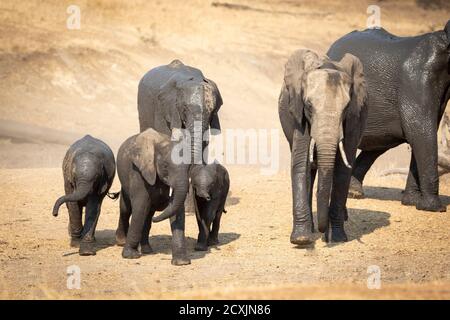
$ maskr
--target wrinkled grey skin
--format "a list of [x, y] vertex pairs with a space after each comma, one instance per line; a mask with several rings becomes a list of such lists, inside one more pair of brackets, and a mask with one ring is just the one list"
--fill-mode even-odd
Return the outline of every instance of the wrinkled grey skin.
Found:
[[[174, 185], [174, 177], [169, 174], [175, 168], [170, 156], [171, 144], [170, 137], [157, 132], [153, 129], [148, 129], [143, 132], [127, 139], [120, 147], [117, 157], [117, 171], [121, 183], [120, 202], [120, 217], [116, 235], [117, 244], [124, 246], [122, 253], [123, 258], [138, 258], [143, 254], [151, 254], [152, 250], [148, 239], [153, 217], [156, 211], [160, 211], [167, 207], [170, 201], [169, 192], [170, 186]], [[182, 205], [175, 215], [170, 217], [170, 221], [172, 233], [172, 265], [185, 265], [191, 263], [187, 256], [184, 233], [185, 215], [184, 208]], [[137, 251], [139, 244], [141, 252]], [[129, 221], [131, 215], [131, 224]]]
[[191, 153], [190, 162], [177, 165], [169, 174], [174, 177], [173, 194], [170, 204], [161, 215], [161, 219], [165, 219], [175, 215], [183, 207], [189, 188], [189, 179], [188, 172], [192, 163], [203, 164], [203, 150], [207, 143], [202, 142], [202, 136], [194, 134], [194, 123], [200, 124], [201, 128], [195, 129], [202, 135], [210, 128], [220, 130], [220, 125], [217, 113], [222, 103], [221, 95], [215, 83], [204, 76], [200, 70], [184, 65], [180, 60], [174, 60], [169, 64], [152, 69], [141, 79], [138, 89], [138, 108], [140, 128], [141, 132], [148, 128], [152, 128], [161, 133], [171, 136], [172, 140], [180, 140], [180, 129], [187, 129], [191, 137], [183, 136], [191, 146]]
[[359, 148], [363, 151], [358, 155], [353, 172], [351, 194], [358, 198], [363, 196], [362, 183], [366, 173], [377, 158], [388, 150], [406, 142], [410, 144], [412, 151], [408, 178], [402, 200], [403, 205], [415, 205], [417, 209], [431, 211], [445, 211], [446, 207], [442, 205], [438, 195], [439, 189], [437, 133], [439, 124], [450, 96], [450, 20], [443, 30], [412, 37], [398, 37], [382, 29], [369, 29], [362, 31], [354, 31], [337, 40], [327, 52], [332, 59], [338, 59], [348, 52], [358, 57], [363, 64], [368, 88], [368, 120]]
[[305, 245], [313, 243], [312, 195], [315, 176], [318, 170], [317, 204], [318, 228], [320, 232], [325, 232], [325, 239], [336, 242], [348, 240], [344, 228], [344, 222], [347, 218], [346, 202], [351, 173], [350, 167], [355, 157], [359, 141], [363, 130], [367, 112], [365, 107], [366, 93], [362, 66], [358, 59], [350, 54], [345, 55], [340, 62], [333, 61], [310, 50], [303, 49], [295, 52], [286, 63], [284, 81], [279, 100], [279, 115], [282, 127], [291, 149], [291, 173], [293, 200], [293, 229], [290, 240], [292, 244]]
[[206, 251], [209, 246], [219, 244], [218, 235], [222, 213], [226, 212], [224, 208], [230, 185], [229, 175], [225, 167], [217, 163], [193, 166], [190, 173], [191, 181], [193, 192], [193, 197], [199, 231], [198, 238], [195, 250], [200, 251]]
[[[95, 250], [94, 246], [95, 238], [95, 231], [100, 213], [102, 201], [107, 194], [112, 184], [115, 174], [115, 162], [114, 155], [110, 148], [103, 142], [89, 135], [87, 135], [74, 143], [68, 150], [63, 161], [63, 169], [65, 196], [60, 197], [56, 202], [53, 209], [53, 216], [57, 217], [59, 207], [66, 202], [69, 214], [69, 233], [71, 237], [71, 246], [80, 246], [79, 251], [80, 255], [95, 255]], [[82, 212], [84, 206], [86, 213], [84, 227], [82, 223]]]

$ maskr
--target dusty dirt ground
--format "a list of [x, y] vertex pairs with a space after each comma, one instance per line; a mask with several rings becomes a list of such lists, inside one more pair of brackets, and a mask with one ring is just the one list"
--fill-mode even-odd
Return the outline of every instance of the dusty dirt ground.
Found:
[[[193, 252], [197, 229], [194, 215], [187, 215], [186, 233], [192, 265], [177, 268], [170, 264], [170, 229], [168, 223], [154, 224], [150, 240], [156, 254], [131, 261], [120, 258], [121, 248], [114, 245], [114, 233], [118, 217], [118, 202], [105, 200], [97, 230], [98, 251], [96, 257], [81, 257], [69, 245], [66, 208], [62, 209], [58, 218], [51, 217], [52, 204], [63, 191], [61, 161], [69, 143], [87, 132], [102, 139], [116, 150], [120, 142], [137, 131], [136, 91], [139, 78], [150, 68], [178, 58], [186, 63], [200, 67], [206, 75], [216, 81], [225, 100], [220, 115], [223, 128], [278, 128], [277, 102], [284, 64], [289, 53], [302, 46], [324, 52], [335, 39], [352, 30], [365, 28], [369, 1], [354, 1], [339, 3], [332, 1], [226, 1], [237, 6], [223, 6], [221, 2], [195, 0], [181, 1], [81, 1], [81, 30], [67, 30], [66, 25], [68, 1], [20, 2], [4, 0], [0, 7], [0, 298], [32, 299], [37, 298], [296, 298], [300, 299], [317, 298], [450, 298], [450, 213], [427, 213], [403, 206], [399, 202], [405, 182], [404, 176], [380, 177], [381, 170], [407, 166], [410, 154], [405, 146], [391, 151], [378, 160], [366, 179], [366, 200], [348, 200], [349, 220], [346, 226], [350, 242], [328, 246], [319, 237], [314, 247], [297, 248], [289, 243], [291, 223], [291, 203], [288, 149], [280, 130], [280, 171], [272, 176], [261, 175], [257, 167], [229, 166], [232, 186], [220, 234], [221, 244], [205, 253]], [[400, 35], [423, 33], [443, 28], [449, 16], [449, 9], [427, 10], [418, 7], [414, 1], [384, 1], [377, 3], [382, 9], [381, 24], [390, 31]], [[367, 288], [367, 268], [372, 265], [380, 266], [382, 289], [373, 291]], [[81, 290], [68, 290], [66, 268], [77, 264], [81, 270]], [[450, 177], [442, 176], [440, 186], [442, 199], [446, 205], [450, 205]], [[119, 189], [117, 178], [112, 189]]]

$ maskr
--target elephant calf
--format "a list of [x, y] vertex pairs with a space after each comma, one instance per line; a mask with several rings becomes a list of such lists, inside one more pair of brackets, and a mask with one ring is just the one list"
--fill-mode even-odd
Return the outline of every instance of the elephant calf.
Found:
[[214, 164], [194, 166], [190, 172], [196, 216], [199, 229], [198, 239], [195, 249], [199, 251], [206, 251], [208, 246], [218, 244], [218, 235], [222, 213], [225, 212], [224, 208], [229, 189], [230, 182], [227, 170], [220, 164], [214, 163]]
[[[169, 178], [169, 172], [173, 172], [175, 165], [172, 160], [171, 153], [171, 141], [169, 136], [158, 132], [151, 128], [127, 139], [120, 147], [117, 157], [117, 171], [121, 183], [120, 202], [120, 217], [116, 235], [117, 244], [123, 246], [122, 257], [132, 259], [138, 258], [143, 254], [151, 254], [152, 250], [148, 238], [151, 227], [152, 220], [157, 222], [170, 217], [172, 236], [172, 265], [185, 265], [191, 263], [187, 257], [184, 233], [184, 205], [176, 212], [176, 216], [166, 214], [170, 207], [171, 197], [169, 197], [170, 186], [173, 186], [177, 177]], [[160, 216], [153, 218], [154, 212], [164, 210]], [[137, 250], [140, 244], [140, 252]]]
[[[71, 237], [71, 246], [75, 247], [79, 245], [79, 255], [95, 255], [94, 244], [95, 240], [94, 235], [100, 212], [102, 201], [107, 194], [112, 198], [117, 198], [117, 194], [108, 194], [115, 175], [115, 162], [114, 155], [110, 148], [103, 142], [89, 135], [87, 135], [74, 143], [68, 150], [63, 161], [63, 170], [65, 195], [59, 198], [56, 202], [53, 209], [53, 216], [57, 217], [59, 208], [65, 202], [69, 213], [69, 233]], [[85, 207], [86, 216], [84, 226], [82, 222], [82, 208]]]

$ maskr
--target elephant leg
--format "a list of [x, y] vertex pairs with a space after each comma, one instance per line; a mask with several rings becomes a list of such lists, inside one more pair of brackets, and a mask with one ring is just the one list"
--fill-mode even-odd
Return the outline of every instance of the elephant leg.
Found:
[[140, 257], [141, 255], [138, 250], [138, 247], [142, 239], [143, 235], [144, 226], [149, 216], [150, 204], [150, 198], [145, 188], [133, 193], [131, 201], [131, 206], [132, 210], [131, 221], [127, 235], [126, 242], [122, 252], [122, 257], [128, 259], [135, 259]]
[[386, 152], [388, 149], [383, 150], [367, 151], [362, 151], [358, 156], [355, 162], [350, 184], [350, 188], [348, 194], [349, 197], [359, 199], [364, 198], [363, 186], [363, 181], [366, 175], [370, 168], [379, 156]]
[[294, 133], [291, 154], [291, 176], [293, 200], [293, 230], [290, 238], [290, 242], [297, 245], [306, 245], [313, 242], [312, 229], [311, 209], [309, 201], [309, 178], [308, 165], [309, 159], [308, 155], [309, 151], [310, 138], [307, 133], [303, 134], [298, 130], [295, 130]]
[[170, 218], [170, 222], [172, 234], [172, 264], [177, 266], [191, 264], [190, 260], [187, 256], [186, 242], [185, 237], [185, 216], [184, 207], [175, 215]]
[[[325, 233], [325, 242], [344, 242], [348, 240], [346, 232], [345, 233], [344, 223], [348, 218], [348, 214], [346, 205], [352, 176], [352, 168], [347, 168], [342, 159], [341, 153], [337, 153], [333, 179], [333, 183], [329, 211], [329, 217], [330, 227]], [[344, 142], [345, 153], [350, 164], [354, 164], [359, 140], [359, 136], [356, 134], [352, 134], [351, 128], [348, 129], [350, 133], [345, 136]], [[383, 153], [381, 151], [376, 157], [372, 155], [372, 159], [377, 157]]]
[[131, 206], [129, 198], [122, 188], [120, 196], [120, 214], [118, 226], [116, 232], [116, 242], [118, 246], [124, 246], [126, 242], [126, 236], [128, 232], [129, 226], [129, 221], [131, 214]]
[[97, 195], [91, 195], [88, 199], [86, 207], [86, 212], [85, 223], [83, 228], [82, 237], [80, 244], [79, 255], [95, 255], [94, 243], [95, 241], [95, 231], [96, 227], [99, 217], [101, 209], [103, 198]]
[[208, 246], [207, 243], [209, 235], [209, 231], [206, 225], [206, 221], [203, 216], [202, 218], [196, 217], [199, 230], [197, 241], [195, 248], [196, 251], [206, 251]]
[[82, 221], [82, 208], [83, 208], [81, 204], [77, 202], [68, 202], [66, 204], [68, 209], [69, 215], [69, 234], [71, 238], [70, 247], [78, 247], [80, 243], [83, 228]]
[[403, 205], [412, 206], [416, 206], [418, 203], [421, 197], [418, 172], [417, 168], [417, 164], [413, 152], [411, 156], [410, 166], [407, 180], [405, 190], [402, 197], [401, 202]]
[[148, 215], [144, 223], [141, 240], [140, 243], [141, 254], [144, 255], [152, 254], [153, 252], [149, 242], [149, 236], [152, 223], [152, 218], [155, 212], [154, 210], [151, 210]]
[[197, 205], [197, 212], [196, 217], [197, 223], [199, 230], [197, 241], [195, 248], [196, 251], [206, 251], [208, 248], [208, 240], [210, 232], [210, 229], [208, 225], [208, 213], [210, 209], [210, 202], [206, 202], [198, 197], [195, 202]]
[[212, 229], [209, 236], [208, 240], [208, 244], [209, 246], [216, 245], [219, 243], [218, 236], [220, 226], [220, 222], [222, 215], [222, 210], [219, 210], [216, 214], [216, 216], [214, 220], [212, 225]]
[[[69, 216], [69, 220], [68, 229], [69, 235], [71, 238], [71, 244], [70, 242], [71, 247], [78, 247], [83, 227], [82, 222], [82, 210], [83, 206], [78, 202], [66, 202], [66, 206], [68, 210]], [[69, 182], [65, 182], [64, 186], [66, 195], [73, 193], [74, 189]]]
[[[437, 141], [436, 137], [437, 127], [433, 128], [431, 125], [426, 128], [432, 128], [427, 130], [422, 134], [415, 133], [413, 139], [409, 139], [417, 166], [421, 196], [415, 207], [419, 210], [438, 212], [445, 212], [447, 207], [443, 206], [439, 198], [439, 179], [437, 165]], [[426, 127], [426, 122], [421, 124]], [[417, 132], [421, 132], [419, 129]]]
[[410, 90], [401, 93], [399, 98], [404, 102], [400, 114], [402, 121], [403, 130], [407, 141], [411, 146], [417, 168], [418, 176], [418, 185], [420, 189], [421, 195], [416, 205], [417, 210], [440, 212], [446, 211], [439, 198], [438, 154], [437, 136], [438, 124], [441, 114], [440, 112], [441, 104], [436, 98], [439, 92], [437, 87], [430, 83], [423, 84], [421, 82], [417, 84], [417, 90]]

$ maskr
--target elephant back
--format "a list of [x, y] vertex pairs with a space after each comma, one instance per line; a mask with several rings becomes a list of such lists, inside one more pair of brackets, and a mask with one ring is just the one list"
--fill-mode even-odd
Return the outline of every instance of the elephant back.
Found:
[[[170, 135], [170, 131], [166, 127], [164, 123], [160, 123], [155, 115], [156, 110], [162, 108], [168, 108], [171, 106], [167, 102], [163, 104], [158, 98], [162, 91], [169, 82], [177, 83], [188, 80], [196, 80], [200, 82], [204, 81], [205, 78], [200, 70], [186, 65], [179, 60], [173, 60], [170, 64], [157, 67], [152, 69], [146, 73], [140, 81], [138, 88], [138, 108], [140, 131], [141, 132], [149, 128], [153, 128], [159, 132]], [[175, 103], [176, 95], [175, 91], [172, 96], [173, 98], [173, 103]]]

